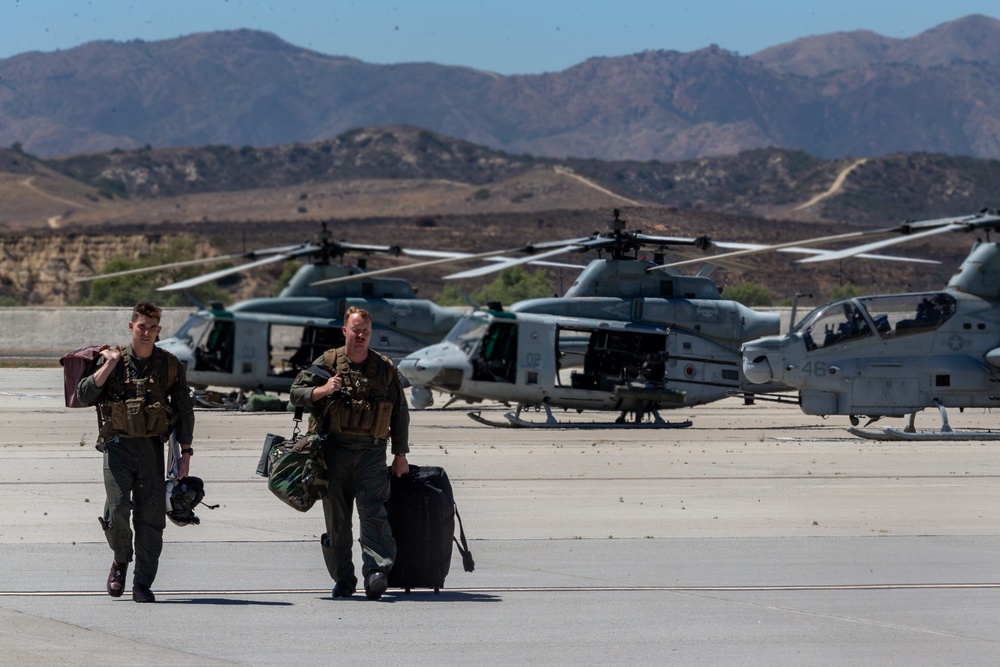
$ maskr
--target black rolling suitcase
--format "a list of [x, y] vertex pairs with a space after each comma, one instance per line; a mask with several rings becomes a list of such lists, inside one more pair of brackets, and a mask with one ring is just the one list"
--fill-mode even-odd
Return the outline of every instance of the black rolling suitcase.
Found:
[[[462, 554], [464, 571], [473, 572], [474, 562], [468, 548], [450, 483], [444, 470], [439, 467], [410, 465], [410, 473], [398, 478], [390, 472], [391, 487], [389, 499], [386, 504], [389, 522], [397, 547], [396, 561], [388, 574], [388, 585], [409, 592], [411, 588], [431, 588], [438, 594], [450, 569], [453, 542]], [[455, 537], [455, 524], [457, 516], [461, 543]]]

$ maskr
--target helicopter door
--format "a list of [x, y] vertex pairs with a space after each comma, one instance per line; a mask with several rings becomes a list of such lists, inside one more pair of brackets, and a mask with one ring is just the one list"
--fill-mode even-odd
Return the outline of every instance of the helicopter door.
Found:
[[515, 321], [494, 320], [485, 334], [479, 347], [479, 354], [473, 365], [473, 381], [497, 381], [514, 383], [516, 379], [517, 342], [518, 328]]
[[274, 323], [269, 327], [270, 368], [269, 375], [283, 377], [295, 377], [300, 370], [309, 366], [328, 349], [339, 347], [345, 343], [341, 327], [326, 327], [310, 325], [304, 326]]
[[341, 347], [346, 343], [341, 327], [321, 327], [307, 326], [303, 328], [299, 347], [291, 356], [288, 361], [294, 374], [310, 365], [327, 350]]
[[583, 373], [572, 373], [571, 378], [572, 387], [579, 389], [594, 389], [602, 391], [610, 391], [617, 385], [636, 380], [647, 382], [662, 382], [665, 376], [666, 346], [666, 334], [658, 333], [652, 334], [617, 331], [594, 331], [591, 336], [584, 359]]
[[195, 371], [210, 371], [226, 373], [232, 373], [234, 344], [235, 324], [232, 320], [215, 320], [211, 330], [204, 336], [202, 344], [195, 349]]

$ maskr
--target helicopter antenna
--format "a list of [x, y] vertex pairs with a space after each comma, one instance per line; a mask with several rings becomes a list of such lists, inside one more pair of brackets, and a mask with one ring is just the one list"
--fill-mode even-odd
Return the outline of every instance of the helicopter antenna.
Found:
[[475, 310], [481, 310], [481, 305], [473, 301], [463, 288], [460, 293], [464, 301]]

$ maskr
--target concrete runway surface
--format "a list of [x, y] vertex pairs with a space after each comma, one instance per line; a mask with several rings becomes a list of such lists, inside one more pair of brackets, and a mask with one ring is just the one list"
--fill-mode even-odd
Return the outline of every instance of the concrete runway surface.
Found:
[[[920, 665], [1000, 663], [1000, 520], [1000, 442], [863, 442], [845, 432], [846, 419], [805, 417], [793, 406], [727, 401], [668, 414], [672, 420], [693, 419], [692, 428], [675, 430], [518, 430], [489, 428], [468, 420], [464, 408], [413, 412], [411, 463], [444, 466], [451, 478], [477, 569], [464, 573], [457, 552], [442, 593], [391, 590], [377, 603], [362, 597], [333, 601], [319, 546], [321, 509], [300, 514], [275, 499], [254, 472], [266, 433], [291, 434], [291, 415], [198, 411], [192, 472], [206, 481], [207, 501], [222, 504], [216, 511], [200, 508], [201, 526], [167, 526], [154, 606], [109, 598], [103, 591], [112, 556], [96, 521], [104, 506], [100, 456], [92, 446], [97, 424], [92, 410], [63, 408], [61, 369], [3, 369], [0, 383], [0, 664], [125, 665], [424, 664]], [[953, 427], [997, 427], [997, 415], [971, 410], [951, 415]], [[503, 408], [488, 405], [484, 414], [499, 420]], [[926, 414], [917, 425], [931, 428], [935, 414]]]

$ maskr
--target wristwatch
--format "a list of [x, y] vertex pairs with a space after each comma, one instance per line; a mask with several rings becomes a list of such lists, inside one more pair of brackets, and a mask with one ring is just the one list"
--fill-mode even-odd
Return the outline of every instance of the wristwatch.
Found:
[[193, 457], [194, 449], [190, 447], [185, 447], [187, 448], [183, 448], [180, 450], [182, 455], [185, 454], [192, 455]]

